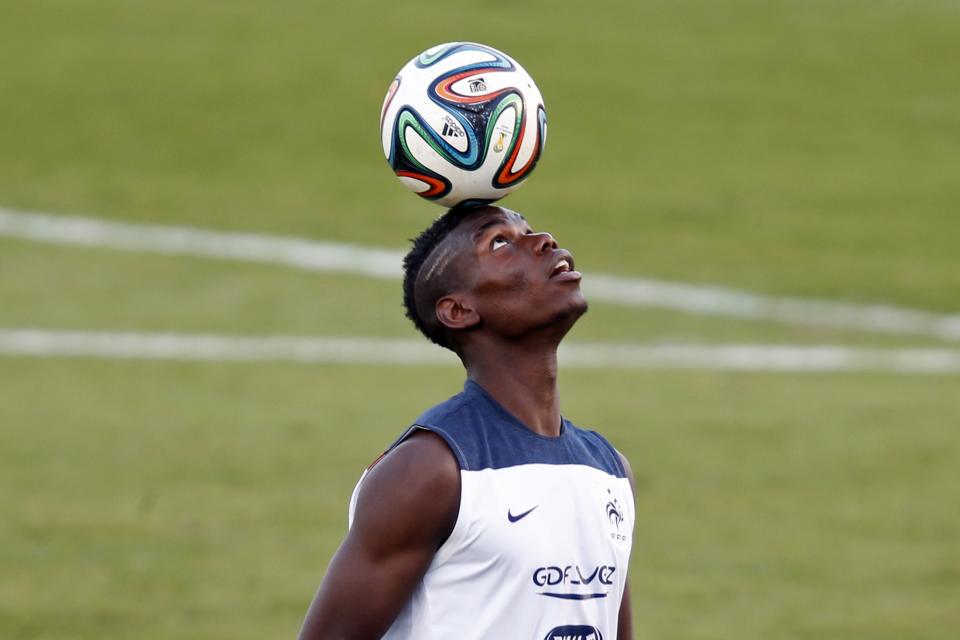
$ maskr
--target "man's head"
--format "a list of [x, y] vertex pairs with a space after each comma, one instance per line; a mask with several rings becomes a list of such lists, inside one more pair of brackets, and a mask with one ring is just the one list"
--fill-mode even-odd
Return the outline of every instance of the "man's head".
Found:
[[573, 270], [573, 257], [559, 248], [550, 233], [535, 233], [521, 214], [500, 207], [487, 206], [478, 208], [453, 208], [439, 218], [413, 241], [413, 247], [404, 259], [404, 303], [407, 315], [421, 332], [433, 342], [459, 353], [469, 334], [486, 331], [506, 339], [519, 339], [534, 332], [553, 331], [561, 338], [588, 306], [579, 289], [580, 274]]

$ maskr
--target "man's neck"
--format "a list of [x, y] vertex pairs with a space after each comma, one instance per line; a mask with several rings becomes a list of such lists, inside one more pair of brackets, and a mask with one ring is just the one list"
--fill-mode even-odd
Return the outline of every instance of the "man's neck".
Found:
[[558, 437], [561, 432], [561, 421], [557, 383], [557, 366], [556, 345], [533, 350], [518, 344], [485, 345], [481, 357], [472, 358], [467, 367], [467, 377], [480, 385], [501, 405], [535, 433], [549, 437]]

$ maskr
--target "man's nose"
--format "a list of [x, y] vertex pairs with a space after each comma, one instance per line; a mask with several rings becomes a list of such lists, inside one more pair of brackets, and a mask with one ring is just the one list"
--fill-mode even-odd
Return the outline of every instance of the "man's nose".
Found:
[[558, 249], [558, 245], [553, 236], [547, 232], [541, 232], [537, 233], [531, 234], [528, 237], [532, 239], [535, 252], [539, 254]]

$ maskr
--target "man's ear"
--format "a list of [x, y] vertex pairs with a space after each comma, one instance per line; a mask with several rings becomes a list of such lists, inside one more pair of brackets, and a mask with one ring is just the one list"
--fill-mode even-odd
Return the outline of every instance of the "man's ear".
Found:
[[470, 328], [480, 323], [480, 317], [476, 310], [470, 305], [469, 301], [459, 296], [451, 295], [440, 298], [436, 304], [436, 317], [446, 328], [457, 330]]

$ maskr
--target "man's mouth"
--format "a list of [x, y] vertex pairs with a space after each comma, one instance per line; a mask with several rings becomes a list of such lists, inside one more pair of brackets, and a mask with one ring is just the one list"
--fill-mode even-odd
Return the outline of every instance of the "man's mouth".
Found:
[[561, 281], [578, 281], [582, 278], [581, 274], [573, 269], [573, 262], [572, 258], [564, 258], [557, 263], [551, 273], [550, 279]]

